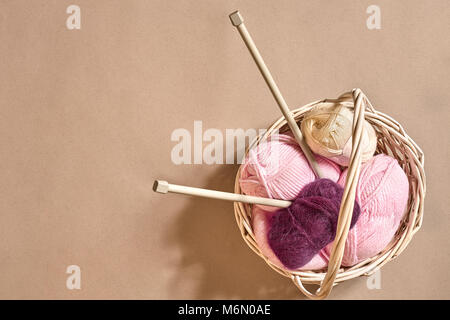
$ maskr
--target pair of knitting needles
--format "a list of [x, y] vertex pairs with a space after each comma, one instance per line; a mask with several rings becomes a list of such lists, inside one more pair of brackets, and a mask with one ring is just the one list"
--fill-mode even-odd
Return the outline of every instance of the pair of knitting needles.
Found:
[[[310, 165], [317, 177], [322, 178], [323, 176], [318, 164], [304, 139], [300, 129], [287, 105], [287, 104], [257, 48], [244, 23], [242, 16], [238, 10], [229, 15], [232, 24], [236, 27], [248, 49], [269, 88], [289, 126], [295, 138], [299, 144]], [[166, 181], [158, 180], [154, 182], [153, 191], [161, 193], [177, 193], [216, 199], [255, 204], [266, 205], [283, 208], [289, 207], [292, 203], [286, 200], [282, 200], [251, 196], [217, 191], [171, 184]]]

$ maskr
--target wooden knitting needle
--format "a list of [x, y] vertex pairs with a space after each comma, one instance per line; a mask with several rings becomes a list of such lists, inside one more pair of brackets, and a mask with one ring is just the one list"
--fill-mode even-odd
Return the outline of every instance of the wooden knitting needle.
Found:
[[299, 127], [296, 122], [271, 74], [250, 35], [244, 23], [244, 21], [238, 10], [228, 15], [232, 23], [237, 29], [251, 54], [268, 86], [288, 124], [307, 159], [310, 165], [318, 178], [323, 178], [322, 172], [309, 147], [306, 143]]
[[291, 201], [274, 199], [252, 196], [218, 191], [171, 184], [166, 181], [160, 180], [155, 180], [153, 187], [153, 191], [165, 194], [169, 192], [174, 193], [190, 195], [209, 198], [231, 201], [263, 205], [272, 206], [282, 208], [286, 208], [291, 205]]

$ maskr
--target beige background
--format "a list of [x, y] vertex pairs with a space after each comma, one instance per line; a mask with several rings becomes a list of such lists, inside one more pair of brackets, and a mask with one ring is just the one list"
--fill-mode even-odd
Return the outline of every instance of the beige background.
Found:
[[[425, 152], [428, 186], [423, 227], [403, 254], [382, 269], [382, 290], [367, 290], [365, 277], [339, 285], [330, 297], [365, 299], [450, 298], [449, 215], [449, 125], [450, 6], [448, 1], [205, 1], [11, 1], [0, 2], [0, 298], [135, 298], [139, 299], [180, 298], [302, 298], [290, 281], [275, 273], [245, 245], [236, 226], [231, 203], [172, 195], [163, 196], [151, 192], [153, 179], [161, 178], [177, 183], [231, 191], [237, 165], [173, 165], [169, 154], [175, 143], [170, 141], [171, 132], [178, 127], [193, 131], [193, 120], [203, 120], [203, 128], [264, 128], [281, 115], [238, 34], [230, 24], [227, 15], [235, 9], [240, 9], [254, 38], [288, 102], [293, 107], [326, 97], [333, 97], [354, 87], [361, 87], [377, 108], [399, 120]], [[67, 6], [74, 3], [81, 7], [82, 23], [81, 30], [68, 31], [65, 25]], [[380, 5], [382, 15], [382, 30], [371, 31], [366, 28], [366, 8], [371, 4]], [[82, 271], [82, 290], [66, 290], [66, 266], [78, 264]]]

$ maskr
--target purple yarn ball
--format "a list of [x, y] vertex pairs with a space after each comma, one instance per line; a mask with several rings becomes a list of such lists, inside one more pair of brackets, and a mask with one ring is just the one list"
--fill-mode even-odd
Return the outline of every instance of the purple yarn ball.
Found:
[[[311, 260], [320, 250], [333, 241], [335, 237], [341, 201], [344, 190], [341, 186], [329, 179], [318, 179], [304, 187], [292, 203], [290, 207], [281, 209], [274, 213], [270, 221], [268, 237], [268, 243], [275, 254], [287, 269], [297, 269], [303, 266]], [[351, 224], [350, 228], [354, 226], [360, 214], [360, 205], [355, 201]]]

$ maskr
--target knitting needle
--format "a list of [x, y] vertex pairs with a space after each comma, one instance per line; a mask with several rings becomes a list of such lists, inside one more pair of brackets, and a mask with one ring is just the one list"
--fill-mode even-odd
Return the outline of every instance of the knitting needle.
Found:
[[153, 187], [153, 191], [165, 194], [169, 192], [174, 193], [190, 195], [209, 198], [231, 201], [263, 205], [272, 206], [282, 208], [286, 208], [291, 205], [291, 201], [274, 199], [252, 196], [218, 191], [171, 184], [166, 181], [160, 180], [155, 180]]
[[306, 143], [299, 127], [296, 122], [271, 74], [250, 35], [244, 23], [244, 20], [238, 10], [229, 15], [232, 24], [236, 27], [252, 56], [268, 86], [288, 124], [307, 159], [310, 165], [317, 177], [322, 178], [323, 176], [321, 170], [310, 149]]

